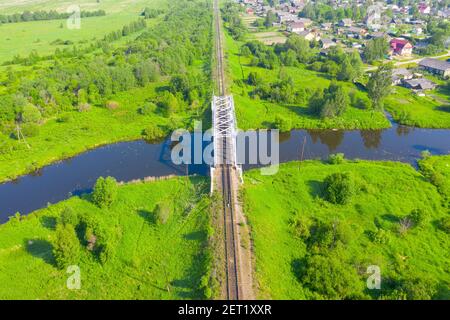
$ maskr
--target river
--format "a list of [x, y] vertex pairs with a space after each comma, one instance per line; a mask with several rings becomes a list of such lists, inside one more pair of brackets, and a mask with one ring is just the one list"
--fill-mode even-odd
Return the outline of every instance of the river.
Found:
[[[25, 215], [50, 203], [55, 203], [74, 195], [90, 192], [97, 178], [101, 176], [113, 176], [119, 181], [127, 181], [152, 176], [181, 175], [192, 174], [207, 175], [209, 171], [207, 165], [176, 166], [171, 163], [171, 140], [151, 144], [141, 140], [137, 141], [116, 143], [86, 152], [70, 159], [47, 166], [32, 174], [23, 176], [13, 181], [0, 184], [0, 223], [6, 222], [10, 216], [17, 212]], [[344, 153], [347, 159], [385, 160], [399, 161], [415, 165], [423, 150], [428, 150], [434, 155], [450, 154], [450, 130], [442, 129], [423, 129], [407, 127], [393, 123], [391, 128], [383, 130], [294, 130], [288, 133], [280, 134], [280, 163], [301, 159], [326, 159], [331, 153]], [[244, 171], [255, 166], [244, 165]]]

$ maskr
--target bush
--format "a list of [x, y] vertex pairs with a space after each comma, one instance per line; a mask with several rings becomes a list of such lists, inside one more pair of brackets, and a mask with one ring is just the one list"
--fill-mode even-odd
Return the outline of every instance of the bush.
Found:
[[69, 224], [65, 225], [61, 224], [56, 227], [56, 237], [53, 244], [53, 254], [55, 258], [56, 264], [58, 268], [62, 269], [66, 268], [70, 265], [77, 264], [79, 260], [80, 250], [79, 242], [73, 225]]
[[143, 130], [142, 134], [145, 140], [150, 141], [150, 142], [153, 141], [164, 138], [166, 134], [165, 133], [163, 129], [156, 125], [151, 125], [147, 127], [147, 128]]
[[88, 103], [80, 103], [79, 105], [78, 103], [77, 110], [80, 112], [86, 112], [90, 110], [91, 109], [91, 105]]
[[328, 162], [331, 164], [341, 164], [345, 162], [345, 157], [343, 153], [338, 153], [336, 154], [330, 154], [329, 157]]
[[115, 179], [111, 177], [104, 178], [100, 177], [97, 181], [94, 187], [93, 196], [93, 202], [101, 208], [105, 208], [110, 206], [113, 203], [117, 196], [117, 189], [118, 191], [117, 183]]
[[73, 226], [77, 226], [79, 222], [79, 218], [77, 212], [73, 209], [70, 207], [65, 207], [61, 213], [57, 223], [65, 225], [69, 224]]
[[112, 110], [118, 109], [117, 108], [121, 105], [118, 102], [114, 101], [110, 101], [112, 100], [108, 101], [107, 101], [105, 105], [107, 109]]
[[40, 126], [34, 123], [28, 123], [21, 126], [21, 133], [26, 137], [33, 137], [38, 136], [40, 132]]
[[345, 204], [349, 202], [354, 193], [355, 188], [354, 183], [352, 176], [348, 173], [337, 173], [329, 175], [324, 181], [325, 189], [325, 199], [330, 202], [336, 204]]
[[67, 123], [72, 121], [73, 120], [73, 116], [70, 114], [67, 113], [61, 116], [57, 119], [57, 122], [62, 123]]
[[0, 154], [5, 154], [9, 153], [12, 149], [13, 147], [9, 137], [8, 137], [5, 135], [0, 133]]
[[415, 209], [410, 213], [409, 218], [415, 226], [419, 226], [424, 224], [428, 219], [428, 214], [425, 210], [421, 209]]
[[353, 299], [358, 297], [363, 288], [362, 287], [363, 282], [358, 276], [355, 269], [350, 266], [345, 264], [342, 259], [334, 254], [324, 255], [315, 254], [307, 256], [305, 263], [305, 268], [300, 280], [315, 294], [318, 299]]
[[159, 205], [158, 203], [154, 211], [155, 220], [157, 224], [165, 224], [168, 220], [170, 216], [170, 207], [165, 203], [160, 203]]
[[111, 242], [107, 241], [102, 246], [99, 257], [100, 262], [104, 265], [105, 264], [109, 261], [113, 259], [115, 255], [115, 248], [113, 244]]
[[275, 128], [279, 130], [281, 132], [287, 132], [292, 128], [292, 124], [291, 119], [280, 116], [276, 116], [274, 124]]
[[441, 219], [439, 224], [440, 228], [448, 234], [450, 234], [450, 216], [446, 217]]
[[21, 118], [22, 122], [27, 123], [36, 123], [40, 121], [42, 117], [41, 113], [37, 107], [32, 104], [29, 103], [24, 106], [22, 111], [21, 114]]
[[150, 102], [148, 103], [147, 103], [138, 110], [139, 114], [144, 115], [149, 115], [155, 112], [157, 108], [157, 107], [154, 103]]
[[307, 240], [310, 236], [310, 230], [312, 223], [312, 221], [307, 217], [302, 217], [298, 216], [293, 219], [290, 224], [294, 232], [295, 236], [296, 236], [304, 240]]

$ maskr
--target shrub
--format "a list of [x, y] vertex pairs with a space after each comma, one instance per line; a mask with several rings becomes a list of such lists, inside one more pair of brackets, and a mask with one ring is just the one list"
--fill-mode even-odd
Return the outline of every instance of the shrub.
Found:
[[290, 225], [293, 229], [295, 235], [304, 240], [307, 240], [310, 236], [310, 230], [312, 223], [312, 221], [307, 217], [303, 217], [297, 216], [292, 220]]
[[61, 213], [59, 219], [58, 218], [58, 223], [65, 225], [69, 224], [73, 226], [77, 226], [79, 222], [79, 218], [77, 212], [73, 209], [70, 207], [65, 207]]
[[305, 261], [305, 268], [300, 280], [320, 299], [347, 299], [356, 298], [362, 290], [362, 282], [359, 278], [355, 269], [349, 266], [344, 263], [342, 257], [339, 257], [334, 254], [324, 255], [315, 254], [311, 255], [308, 255]]
[[65, 225], [61, 224], [56, 227], [56, 237], [53, 244], [53, 254], [55, 258], [56, 264], [58, 268], [63, 269], [70, 265], [78, 263], [80, 252], [79, 240], [78, 239], [73, 225], [69, 224]]
[[341, 164], [345, 162], [345, 157], [343, 153], [338, 153], [336, 154], [330, 154], [329, 157], [328, 162], [331, 164]]
[[377, 244], [385, 244], [389, 242], [389, 238], [387, 232], [383, 229], [377, 229], [377, 230], [373, 232], [372, 231], [370, 235], [372, 241]]
[[142, 134], [145, 140], [150, 141], [154, 141], [165, 137], [165, 133], [163, 129], [156, 125], [151, 125], [144, 129], [142, 133]]
[[105, 208], [110, 206], [117, 197], [117, 183], [115, 179], [111, 177], [104, 178], [100, 177], [97, 181], [94, 187], [93, 196], [93, 202], [101, 208]]
[[408, 278], [403, 280], [401, 284], [401, 290], [406, 296], [407, 300], [431, 300], [437, 294], [436, 284], [434, 280], [427, 278]]
[[117, 108], [121, 105], [116, 101], [108, 100], [110, 101], [107, 101], [105, 105], [107, 109], [112, 110], [118, 109]]
[[73, 120], [73, 116], [70, 114], [67, 113], [61, 116], [57, 119], [57, 122], [62, 123], [67, 123], [72, 121]]
[[37, 107], [32, 104], [29, 103], [24, 106], [22, 111], [21, 114], [21, 118], [22, 122], [27, 123], [36, 123], [40, 121], [42, 117], [41, 113]]
[[348, 173], [336, 173], [330, 175], [326, 178], [324, 182], [325, 188], [325, 199], [330, 202], [336, 204], [345, 204], [349, 202], [354, 193], [354, 182], [352, 176]]
[[287, 132], [291, 129], [292, 125], [291, 120], [288, 118], [287, 118], [280, 116], [276, 116], [274, 124], [275, 128], [276, 128], [282, 132]]
[[40, 132], [40, 126], [34, 123], [28, 123], [21, 126], [21, 133], [26, 137], [33, 137], [38, 136]]
[[425, 210], [421, 209], [415, 209], [410, 213], [409, 218], [414, 225], [417, 226], [423, 225], [428, 219], [428, 214]]
[[80, 112], [86, 112], [90, 110], [91, 109], [91, 105], [88, 103], [80, 103], [79, 105], [78, 103], [77, 110]]
[[5, 154], [9, 153], [12, 149], [13, 147], [9, 137], [8, 137], [5, 135], [0, 133], [0, 154]]
[[439, 224], [440, 228], [448, 234], [450, 234], [450, 216], [449, 216], [441, 219]]
[[105, 264], [109, 261], [113, 259], [115, 255], [115, 248], [113, 244], [111, 242], [107, 241], [102, 246], [99, 257], [100, 262], [104, 265]]
[[154, 103], [150, 102], [148, 103], [147, 103], [138, 110], [139, 114], [144, 115], [149, 115], [155, 112], [157, 108], [157, 107]]
[[171, 211], [169, 207], [166, 203], [160, 203], [159, 205], [158, 203], [154, 211], [155, 220], [157, 224], [165, 224], [168, 220], [170, 216], [170, 211]]

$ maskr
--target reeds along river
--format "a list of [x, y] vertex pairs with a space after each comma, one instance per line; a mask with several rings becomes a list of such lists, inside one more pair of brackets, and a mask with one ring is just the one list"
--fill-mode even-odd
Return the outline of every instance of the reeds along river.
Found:
[[[26, 214], [45, 206], [91, 190], [97, 178], [101, 176], [113, 176], [119, 181], [128, 181], [152, 176], [156, 177], [192, 174], [208, 175], [208, 165], [174, 165], [171, 160], [172, 142], [168, 139], [161, 143], [150, 144], [143, 141], [123, 142], [100, 147], [64, 161], [45, 167], [34, 173], [0, 185], [0, 223], [6, 222], [10, 216], [17, 212]], [[281, 163], [301, 159], [325, 159], [332, 153], [344, 153], [347, 159], [389, 160], [405, 162], [415, 165], [423, 150], [428, 150], [434, 155], [450, 154], [450, 130], [412, 128], [393, 124], [392, 128], [381, 130], [355, 130], [351, 131], [339, 130], [294, 130], [288, 133], [280, 134], [279, 159]], [[244, 170], [259, 166], [244, 164]]]

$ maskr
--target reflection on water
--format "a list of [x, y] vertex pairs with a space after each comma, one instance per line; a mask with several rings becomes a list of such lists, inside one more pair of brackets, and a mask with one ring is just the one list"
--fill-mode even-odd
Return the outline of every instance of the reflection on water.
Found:
[[[208, 169], [207, 165], [177, 166], [172, 163], [170, 155], [173, 144], [168, 140], [161, 143], [149, 144], [142, 141], [126, 142], [109, 145], [84, 153], [69, 160], [45, 167], [34, 173], [0, 185], [0, 223], [7, 221], [8, 217], [18, 211], [24, 214], [43, 207], [48, 203], [54, 203], [90, 190], [99, 176], [112, 176], [121, 182], [151, 176], [198, 174], [207, 175]], [[392, 128], [384, 130], [296, 130], [280, 134], [280, 163], [300, 159], [326, 159], [330, 153], [344, 153], [346, 158], [353, 159], [392, 160], [406, 162], [415, 165], [422, 151], [427, 150], [436, 155], [446, 154], [450, 153], [450, 130], [422, 129], [412, 128], [393, 124]], [[244, 165], [245, 170], [256, 166]]]

